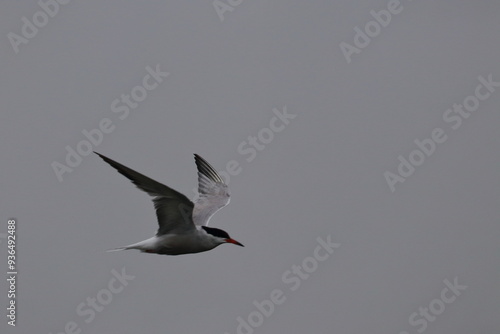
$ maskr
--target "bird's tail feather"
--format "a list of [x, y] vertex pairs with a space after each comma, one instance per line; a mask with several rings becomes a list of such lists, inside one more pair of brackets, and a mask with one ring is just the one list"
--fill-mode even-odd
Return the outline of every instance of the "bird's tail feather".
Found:
[[108, 250], [107, 252], [112, 252], [126, 250], [132, 249], [136, 249], [140, 250], [144, 252], [148, 251], [154, 248], [155, 247], [153, 247], [157, 239], [157, 237], [153, 237], [151, 238], [137, 243], [131, 244], [126, 246]]
[[121, 248], [116, 248], [107, 250], [106, 252], [112, 252], [121, 251], [129, 249], [128, 247], [119, 247]]

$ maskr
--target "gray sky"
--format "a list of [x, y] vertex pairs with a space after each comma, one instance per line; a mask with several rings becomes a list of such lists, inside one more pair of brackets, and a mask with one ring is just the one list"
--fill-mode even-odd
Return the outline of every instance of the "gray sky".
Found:
[[[0, 234], [0, 262], [5, 265], [0, 283], [1, 333], [280, 333], [423, 333], [456, 334], [497, 332], [499, 328], [499, 191], [500, 57], [499, 1], [304, 1], [253, 1], [227, 0], [213, 1], [59, 1], [44, 1], [46, 13], [36, 1], [4, 1], [0, 3], [0, 187], [0, 233], [6, 233], [8, 218], [17, 219], [17, 327], [7, 325], [7, 240]], [[93, 149], [192, 197], [197, 172], [192, 154], [197, 152], [222, 172], [233, 159], [240, 167], [230, 178], [232, 203], [211, 219], [211, 226], [225, 229], [246, 248], [224, 245], [206, 253], [173, 257], [143, 254], [133, 251], [106, 254], [105, 250], [143, 240], [153, 235], [158, 225], [150, 198], [93, 154], [66, 161], [68, 149], [83, 152]], [[321, 247], [329, 238], [336, 248]], [[93, 133], [93, 145], [83, 132]]]

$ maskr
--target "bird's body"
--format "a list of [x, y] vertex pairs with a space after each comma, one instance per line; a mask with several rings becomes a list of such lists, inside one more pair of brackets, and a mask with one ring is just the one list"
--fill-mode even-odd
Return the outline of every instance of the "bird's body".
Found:
[[157, 234], [153, 237], [124, 247], [111, 250], [115, 251], [131, 249], [137, 249], [143, 252], [167, 255], [175, 255], [204, 252], [212, 249], [223, 243], [232, 243], [240, 246], [244, 246], [231, 238], [225, 231], [207, 226], [210, 219], [217, 211], [228, 204], [230, 200], [229, 189], [215, 169], [202, 158], [195, 154], [195, 160], [198, 170], [199, 197], [196, 203], [191, 202], [187, 197], [171, 188], [147, 177], [100, 154], [95, 152], [105, 161], [130, 180], [140, 189], [152, 196], [156, 210], [159, 226]]

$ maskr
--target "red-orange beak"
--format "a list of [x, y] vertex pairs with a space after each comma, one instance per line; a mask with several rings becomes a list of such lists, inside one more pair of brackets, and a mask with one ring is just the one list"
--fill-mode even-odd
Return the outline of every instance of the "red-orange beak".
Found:
[[227, 238], [226, 240], [225, 238], [226, 243], [231, 243], [239, 246], [244, 247], [244, 245], [235, 240], [231, 238]]

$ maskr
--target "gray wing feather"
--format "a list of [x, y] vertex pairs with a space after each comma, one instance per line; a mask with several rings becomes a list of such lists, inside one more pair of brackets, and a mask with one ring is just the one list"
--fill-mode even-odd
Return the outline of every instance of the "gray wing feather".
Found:
[[159, 227], [157, 234], [159, 236], [170, 232], [179, 231], [187, 231], [195, 228], [193, 222], [193, 212], [194, 204], [184, 195], [171, 188], [152, 179], [96, 152], [94, 152], [106, 162], [116, 169], [118, 172], [126, 177], [140, 189], [152, 196], [157, 216]]
[[193, 214], [193, 220], [196, 225], [207, 225], [211, 217], [219, 210], [230, 202], [229, 188], [215, 169], [204, 159], [195, 153], [195, 161], [198, 171], [198, 187], [199, 197], [194, 205]]

